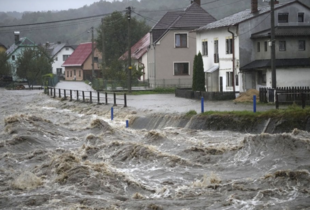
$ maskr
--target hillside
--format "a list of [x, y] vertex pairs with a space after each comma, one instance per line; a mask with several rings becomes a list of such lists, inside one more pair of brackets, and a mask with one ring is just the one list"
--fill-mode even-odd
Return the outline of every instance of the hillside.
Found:
[[[24, 13], [12, 12], [5, 13], [0, 11], [0, 26], [11, 25], [21, 25], [31, 23], [37, 23], [78, 18], [97, 15], [108, 14], [114, 11], [125, 11], [126, 7], [130, 6], [134, 7], [134, 11], [140, 15], [132, 14], [138, 18], [145, 20], [148, 25], [153, 26], [168, 10], [179, 10], [186, 7], [190, 4], [190, 0], [140, 0], [142, 1], [133, 0], [128, 3], [119, 1], [109, 2], [101, 0], [100, 1], [89, 6], [85, 6], [78, 9], [72, 9], [65, 11], [56, 11]], [[37, 43], [53, 42], [60, 41], [64, 42], [65, 41], [71, 44], [77, 44], [83, 42], [90, 41], [91, 35], [86, 32], [93, 26], [97, 28], [103, 16], [94, 18], [75, 21], [41, 25], [21, 27], [0, 28], [0, 42], [7, 46], [11, 45], [14, 39], [13, 34], [14, 31], [20, 31], [22, 36], [26, 36]], [[219, 19], [245, 9], [250, 8], [250, 0], [220, 0], [216, 1], [210, 0], [201, 0], [202, 7], [217, 19]], [[299, 0], [302, 2], [310, 6], [310, 2], [307, 0]], [[268, 3], [259, 2], [259, 6], [268, 6]], [[282, 0], [281, 3], [287, 2], [291, 0]]]

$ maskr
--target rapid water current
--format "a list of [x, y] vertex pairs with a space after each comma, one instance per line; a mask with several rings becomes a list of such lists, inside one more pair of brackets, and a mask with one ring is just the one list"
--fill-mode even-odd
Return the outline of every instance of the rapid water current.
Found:
[[0, 209], [66, 209], [73, 210], [84, 209], [121, 210], [251, 210], [262, 209], [281, 210], [310, 209], [310, 136], [308, 132], [294, 129], [291, 133], [275, 134], [254, 134], [225, 131], [210, 131], [171, 127], [150, 130], [126, 128], [125, 121], [146, 113], [132, 108], [115, 107], [115, 117], [113, 122], [110, 118], [110, 108], [104, 105], [99, 105], [65, 101], [50, 98], [39, 91], [12, 91], [0, 90], [1, 97], [0, 114]]

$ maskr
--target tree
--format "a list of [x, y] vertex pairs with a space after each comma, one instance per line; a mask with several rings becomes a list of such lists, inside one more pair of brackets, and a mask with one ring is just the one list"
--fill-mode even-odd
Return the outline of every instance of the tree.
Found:
[[9, 58], [6, 52], [0, 52], [0, 76], [4, 75], [6, 76], [10, 76], [11, 74], [11, 66], [9, 62], [8, 63], [8, 58]]
[[[102, 28], [104, 28], [104, 32], [105, 58], [104, 57], [107, 68], [113, 69], [113, 65], [115, 65], [120, 56], [128, 50], [128, 23], [127, 16], [119, 12], [114, 12], [105, 18], [104, 17], [103, 26], [99, 26], [97, 30], [98, 34], [96, 39], [97, 47], [102, 53]], [[139, 21], [134, 16], [131, 20], [131, 41], [132, 45], [136, 43], [141, 38], [151, 29], [144, 21]]]
[[192, 90], [195, 91], [205, 91], [205, 78], [203, 66], [203, 61], [201, 53], [199, 52], [197, 56], [196, 54], [194, 60], [193, 75], [193, 79]]
[[52, 61], [47, 54], [46, 50], [42, 47], [34, 47], [32, 48], [28, 48], [23, 51], [21, 55], [17, 58], [16, 65], [17, 70], [16, 72], [17, 76], [21, 78], [26, 79], [29, 86], [30, 87], [34, 85], [36, 83], [40, 83], [41, 85], [42, 80], [42, 76], [44, 75], [52, 72]]

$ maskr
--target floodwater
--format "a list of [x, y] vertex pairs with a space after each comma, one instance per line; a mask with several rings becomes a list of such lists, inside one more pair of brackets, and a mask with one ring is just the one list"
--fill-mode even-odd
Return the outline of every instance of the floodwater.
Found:
[[228, 210], [254, 210], [262, 209], [283, 210], [310, 209], [310, 134], [304, 131], [294, 130], [290, 133], [276, 134], [258, 134], [238, 133], [227, 131], [208, 131], [171, 127], [150, 130], [126, 128], [125, 121], [142, 115], [147, 118], [148, 110], [132, 108], [114, 107], [115, 116], [112, 122], [110, 118], [110, 106], [64, 101], [50, 98], [39, 91], [9, 91], [0, 89], [0, 205], [0, 209], [57, 209], [150, 210], [211, 210], [215, 209]]

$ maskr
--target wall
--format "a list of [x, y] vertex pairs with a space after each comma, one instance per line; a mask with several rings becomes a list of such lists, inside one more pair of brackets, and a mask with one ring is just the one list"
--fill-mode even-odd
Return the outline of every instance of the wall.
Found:
[[[54, 59], [54, 63], [52, 65], [52, 70], [53, 68], [52, 72], [53, 74], [57, 74], [57, 68], [62, 68], [62, 74], [66, 73], [65, 72], [65, 68], [63, 67], [62, 66], [65, 61], [63, 59], [63, 55], [70, 55], [75, 51], [70, 47], [66, 47], [62, 48], [58, 54], [52, 59]], [[56, 59], [57, 56], [57, 61]]]
[[[77, 81], [82, 81], [83, 79], [83, 71], [81, 67], [66, 67], [65, 70], [65, 80], [70, 81], [76, 80]], [[76, 74], [74, 76], [74, 69]]]
[[[86, 60], [83, 65], [83, 70], [90, 70], [91, 72], [92, 68], [92, 58], [91, 53], [90, 55]], [[102, 59], [102, 55], [97, 48], [96, 50], [95, 48], [94, 53], [94, 57], [98, 57], [98, 60], [101, 60]], [[94, 70], [100, 70], [100, 64], [101, 66], [100, 62], [96, 63], [95, 61], [94, 63]]]

